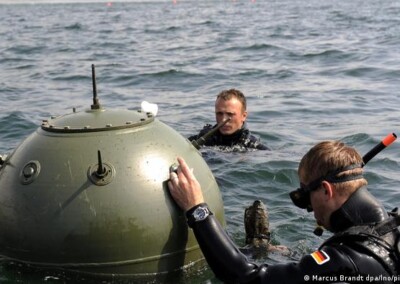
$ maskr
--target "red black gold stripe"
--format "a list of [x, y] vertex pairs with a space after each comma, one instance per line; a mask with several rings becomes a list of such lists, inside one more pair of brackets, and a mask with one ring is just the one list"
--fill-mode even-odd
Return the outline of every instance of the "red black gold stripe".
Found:
[[325, 252], [321, 250], [322, 251], [316, 251], [311, 254], [311, 255], [314, 259], [318, 265], [321, 265], [329, 261], [330, 259], [330, 258]]

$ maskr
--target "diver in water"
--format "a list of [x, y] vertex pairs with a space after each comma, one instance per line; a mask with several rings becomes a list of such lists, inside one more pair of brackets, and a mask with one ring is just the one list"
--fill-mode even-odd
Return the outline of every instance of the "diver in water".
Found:
[[394, 211], [387, 213], [384, 208], [366, 189], [367, 182], [363, 175], [363, 159], [354, 148], [348, 146], [339, 141], [324, 141], [311, 148], [301, 160], [298, 170], [300, 188], [290, 194], [295, 205], [313, 212], [318, 224], [333, 232], [333, 236], [326, 241], [313, 253], [303, 256], [297, 263], [277, 264], [272, 265], [252, 263], [236, 246], [214, 216], [204, 200], [200, 185], [183, 158], [178, 158], [179, 166], [177, 173], [171, 172], [168, 187], [173, 198], [186, 214], [189, 226], [193, 231], [208, 263], [218, 279], [226, 283], [359, 283], [363, 282], [382, 283], [400, 283], [400, 269], [399, 234], [400, 215]]
[[[251, 148], [261, 150], [269, 150], [269, 148], [261, 143], [260, 139], [251, 134], [246, 125], [247, 111], [247, 105], [245, 96], [241, 91], [234, 89], [228, 89], [230, 90], [225, 90], [219, 93], [215, 102], [215, 112], [217, 125], [229, 117], [231, 119], [204, 142], [203, 146], [218, 146], [233, 147], [237, 146], [245, 148]], [[191, 136], [187, 139], [191, 141], [196, 140], [212, 130], [215, 126], [208, 124], [196, 135]]]

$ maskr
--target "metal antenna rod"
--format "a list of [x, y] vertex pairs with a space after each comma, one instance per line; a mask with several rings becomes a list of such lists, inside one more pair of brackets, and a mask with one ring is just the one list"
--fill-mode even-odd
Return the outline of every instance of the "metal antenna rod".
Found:
[[105, 175], [106, 170], [103, 165], [102, 160], [101, 153], [99, 149], [98, 151], [98, 168], [96, 172], [96, 175], [97, 177], [101, 177]]
[[95, 76], [95, 67], [93, 63], [92, 65], [92, 76], [93, 94], [93, 105], [91, 105], [91, 109], [100, 109], [100, 106], [99, 101], [97, 97], [96, 77]]

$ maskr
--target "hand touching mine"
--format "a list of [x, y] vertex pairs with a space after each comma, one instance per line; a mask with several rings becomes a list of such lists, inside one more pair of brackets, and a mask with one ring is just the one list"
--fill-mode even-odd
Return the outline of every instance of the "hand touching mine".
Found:
[[183, 158], [178, 157], [178, 161], [179, 165], [177, 173], [173, 172], [170, 173], [170, 181], [168, 182], [168, 186], [171, 194], [173, 198], [176, 202], [185, 212], [197, 205], [204, 202], [204, 200], [200, 184], [194, 175], [192, 169], [190, 169]]

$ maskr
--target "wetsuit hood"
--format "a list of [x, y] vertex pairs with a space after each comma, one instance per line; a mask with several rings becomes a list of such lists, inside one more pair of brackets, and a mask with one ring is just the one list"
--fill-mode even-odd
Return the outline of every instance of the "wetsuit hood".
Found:
[[330, 231], [334, 232], [334, 233], [343, 231], [347, 229], [352, 226], [370, 224], [378, 222], [388, 218], [388, 214], [387, 213], [380, 202], [369, 192], [365, 186], [363, 186], [353, 193], [347, 201], [337, 210], [332, 213], [330, 219], [330, 224], [331, 226]]

